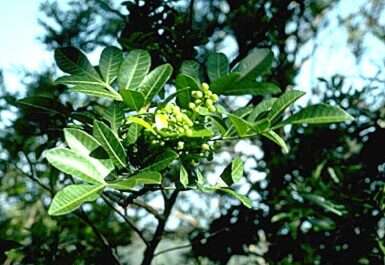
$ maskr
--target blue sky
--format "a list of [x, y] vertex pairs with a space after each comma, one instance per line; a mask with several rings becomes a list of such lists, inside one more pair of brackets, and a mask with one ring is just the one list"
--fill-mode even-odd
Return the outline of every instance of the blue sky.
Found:
[[[47, 51], [37, 38], [43, 34], [43, 30], [38, 23], [40, 0], [14, 0], [10, 1], [4, 1], [0, 6], [0, 36], [2, 36], [2, 40], [0, 44], [0, 68], [4, 70], [5, 81], [8, 88], [13, 91], [21, 89], [20, 78], [19, 71], [23, 69], [34, 70], [38, 70], [51, 65], [53, 60], [53, 56], [51, 51]], [[314, 56], [305, 62], [297, 79], [297, 88], [307, 91], [315, 84], [317, 77], [329, 77], [337, 73], [347, 75], [356, 86], [361, 86], [360, 75], [373, 76], [377, 70], [379, 65], [384, 58], [378, 55], [385, 54], [385, 45], [375, 39], [367, 39], [366, 44], [369, 48], [362, 62], [357, 65], [354, 58], [346, 44], [347, 33], [335, 24], [337, 15], [345, 16], [360, 7], [366, 0], [342, 0], [335, 10], [329, 14], [332, 22], [327, 28], [322, 31], [317, 40], [318, 47]], [[315, 43], [309, 42], [302, 50], [302, 54], [306, 55]], [[66, 0], [60, 0], [60, 4], [68, 2]]]
[[21, 68], [30, 69], [39, 69], [52, 63], [52, 55], [44, 50], [44, 46], [36, 39], [43, 31], [37, 21], [39, 4], [40, 0], [12, 0], [10, 1], [3, 1], [0, 5], [0, 35], [2, 39], [0, 43], [0, 67], [4, 72], [5, 81], [8, 88], [12, 90], [19, 89], [21, 85], [18, 79], [18, 72]]

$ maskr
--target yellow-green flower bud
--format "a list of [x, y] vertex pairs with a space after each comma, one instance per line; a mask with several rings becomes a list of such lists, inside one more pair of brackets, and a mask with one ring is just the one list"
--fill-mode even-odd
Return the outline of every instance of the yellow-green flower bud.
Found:
[[195, 98], [202, 98], [203, 97], [203, 93], [200, 91], [192, 91], [192, 96]]
[[208, 110], [211, 112], [215, 112], [216, 111], [216, 107], [212, 105], [210, 105], [209, 107], [208, 105]]
[[198, 99], [197, 99], [193, 102], [197, 105], [198, 105], [202, 103], [202, 100]]
[[207, 96], [209, 97], [213, 95], [212, 91], [208, 90], [210, 91], [207, 91]]
[[208, 106], [212, 106], [213, 105], [213, 101], [211, 99], [207, 99], [206, 102], [207, 107]]
[[163, 110], [167, 112], [171, 112], [172, 110], [172, 104], [167, 104], [164, 108]]
[[184, 149], [184, 142], [182, 141], [178, 141], [177, 145], [177, 149], [180, 150]]
[[176, 114], [175, 117], [177, 122], [182, 122], [183, 120], [183, 116], [180, 112]]
[[207, 144], [205, 143], [201, 145], [202, 150], [206, 151], [210, 150], [210, 146]]
[[192, 102], [190, 102], [188, 106], [189, 106], [189, 108], [193, 110], [194, 108], [195, 110], [196, 105]]
[[211, 98], [214, 102], [218, 101], [218, 95], [217, 94], [213, 94], [210, 96], [210, 100]]
[[209, 91], [209, 85], [208, 84], [204, 82], [204, 84], [203, 82], [201, 86], [202, 90], [207, 91]]
[[175, 113], [180, 113], [180, 107], [176, 105], [173, 105], [173, 109]]

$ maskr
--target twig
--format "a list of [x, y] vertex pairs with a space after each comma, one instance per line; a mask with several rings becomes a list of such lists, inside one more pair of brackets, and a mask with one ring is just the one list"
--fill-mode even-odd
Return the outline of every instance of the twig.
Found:
[[36, 183], [44, 189], [51, 193], [52, 196], [53, 192], [51, 188], [41, 182], [37, 177], [37, 175], [34, 167], [32, 162], [28, 156], [25, 152], [22, 152], [25, 157], [30, 169], [31, 173], [32, 174], [28, 174], [24, 172], [24, 171], [17, 167], [22, 173]]
[[133, 202], [134, 205], [144, 208], [144, 209], [155, 217], [159, 220], [165, 219], [164, 218], [164, 216], [159, 213], [155, 208], [148, 204], [143, 201], [136, 199], [134, 199]]
[[123, 218], [123, 219], [128, 225], [131, 229], [135, 231], [145, 244], [147, 247], [149, 244], [147, 240], [144, 236], [142, 232], [136, 227], [134, 223], [130, 220], [122, 213], [117, 209], [114, 206], [111, 202], [110, 202], [108, 197], [104, 195], [102, 195], [102, 198], [109, 207], [114, 210], [117, 214]]
[[149, 244], [145, 250], [143, 255], [143, 259], [141, 265], [149, 265], [151, 264], [154, 257], [154, 254], [157, 247], [162, 238], [165, 228], [168, 219], [171, 213], [171, 211], [174, 205], [179, 192], [180, 191], [177, 190], [173, 191], [170, 197], [165, 196], [165, 209], [163, 214], [164, 218], [163, 220], [158, 220], [158, 225], [152, 239], [149, 243]]
[[182, 245], [174, 247], [173, 247], [166, 249], [160, 251], [154, 254], [154, 257], [168, 252], [174, 251], [185, 248], [192, 247], [192, 244], [190, 243], [188, 244]]

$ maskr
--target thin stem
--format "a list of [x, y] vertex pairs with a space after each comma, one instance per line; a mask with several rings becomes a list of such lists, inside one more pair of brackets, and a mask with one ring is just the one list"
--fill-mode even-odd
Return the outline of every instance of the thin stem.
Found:
[[31, 173], [32, 174], [28, 174], [26, 173], [22, 170], [18, 168], [21, 172], [29, 178], [36, 183], [41, 187], [49, 192], [50, 192], [51, 195], [53, 195], [53, 192], [50, 187], [49, 187], [41, 182], [37, 177], [37, 175], [34, 166], [32, 162], [28, 156], [25, 152], [22, 152], [26, 159], [30, 169]]
[[104, 195], [102, 195], [102, 197], [106, 204], [120, 216], [123, 218], [123, 219], [131, 229], [135, 231], [137, 234], [142, 240], [147, 247], [149, 243], [148, 243], [147, 239], [144, 236], [142, 232], [136, 227], [134, 223], [130, 220], [122, 213], [117, 209], [116, 209], [114, 205], [110, 202], [108, 197]]
[[136, 199], [133, 202], [133, 204], [144, 209], [149, 213], [153, 215], [153, 216], [159, 220], [165, 219], [164, 218], [164, 216], [160, 214], [157, 210], [148, 204], [143, 201]]
[[176, 190], [172, 192], [171, 196], [168, 199], [166, 195], [164, 198], [165, 208], [163, 215], [164, 219], [158, 221], [158, 225], [152, 239], [147, 247], [144, 252], [143, 259], [141, 265], [151, 265], [153, 259], [155, 255], [154, 254], [157, 247], [163, 236], [165, 229], [166, 224], [169, 217], [171, 213], [171, 211], [176, 201], [179, 192], [180, 191]]
[[169, 248], [167, 249], [162, 250], [154, 254], [154, 257], [165, 253], [174, 251], [185, 248], [191, 247], [192, 245], [190, 242], [189, 244], [183, 245], [178, 246]]

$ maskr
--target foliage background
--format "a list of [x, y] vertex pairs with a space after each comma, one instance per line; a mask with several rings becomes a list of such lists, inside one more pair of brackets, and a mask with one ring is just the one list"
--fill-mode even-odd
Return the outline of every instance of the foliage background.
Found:
[[[185, 263], [198, 264], [384, 264], [384, 217], [382, 205], [383, 200], [384, 168], [384, 88], [384, 2], [380, 0], [365, 1], [349, 6], [350, 1], [309, 0], [305, 1], [252, 1], [127, 1], [122, 3], [115, 1], [82, 0], [65, 2], [59, 1], [42, 2], [38, 18], [42, 31], [39, 35], [42, 47], [49, 51], [60, 46], [73, 45], [97, 56], [102, 45], [109, 44], [122, 45], [125, 49], [140, 48], [149, 49], [157, 64], [168, 61], [177, 69], [182, 60], [194, 58], [203, 63], [208, 51], [222, 50], [236, 61], [243, 57], [254, 47], [271, 47], [275, 54], [274, 68], [270, 78], [284, 90], [289, 86], [295, 86], [309, 93], [308, 101], [316, 102], [321, 101], [340, 105], [357, 119], [353, 124], [325, 127], [294, 128], [285, 132], [292, 151], [287, 155], [281, 154], [278, 148], [265, 141], [243, 142], [223, 153], [214, 165], [208, 165], [207, 171], [218, 172], [234, 153], [242, 154], [249, 169], [240, 190], [250, 195], [256, 202], [256, 210], [249, 210], [226, 198], [205, 197], [200, 194], [185, 194], [174, 210], [159, 250], [175, 246], [186, 246], [180, 250], [160, 255], [155, 260], [155, 264], [170, 263], [169, 255], [175, 264]], [[1, 83], [0, 223], [0, 260], [6, 264], [107, 264], [111, 258], [111, 249], [98, 238], [97, 230], [118, 253], [123, 264], [139, 263], [141, 246], [126, 225], [112, 210], [101, 203], [90, 211], [86, 207], [79, 214], [55, 218], [47, 216], [47, 206], [51, 197], [40, 185], [58, 188], [57, 171], [49, 167], [41, 157], [42, 150], [53, 146], [62, 137], [60, 129], [66, 126], [67, 101], [76, 101], [79, 106], [87, 103], [85, 99], [65, 92], [65, 87], [52, 84], [57, 69], [50, 65], [52, 58], [47, 57], [46, 67], [40, 67], [37, 72], [23, 69], [16, 75], [20, 82], [9, 82], [8, 71], [4, 72], [6, 82]], [[52, 104], [62, 104], [63, 115], [53, 115], [15, 108], [16, 99], [26, 95], [43, 95], [52, 98]], [[155, 220], [148, 217], [144, 211], [131, 206], [127, 214], [142, 228], [153, 229]], [[255, 104], [262, 99], [257, 97], [237, 99], [228, 97], [227, 105]], [[142, 198], [156, 207], [162, 207], [155, 195]], [[339, 45], [344, 47], [342, 55], [324, 50], [338, 50]], [[337, 58], [344, 63], [331, 64]]]

